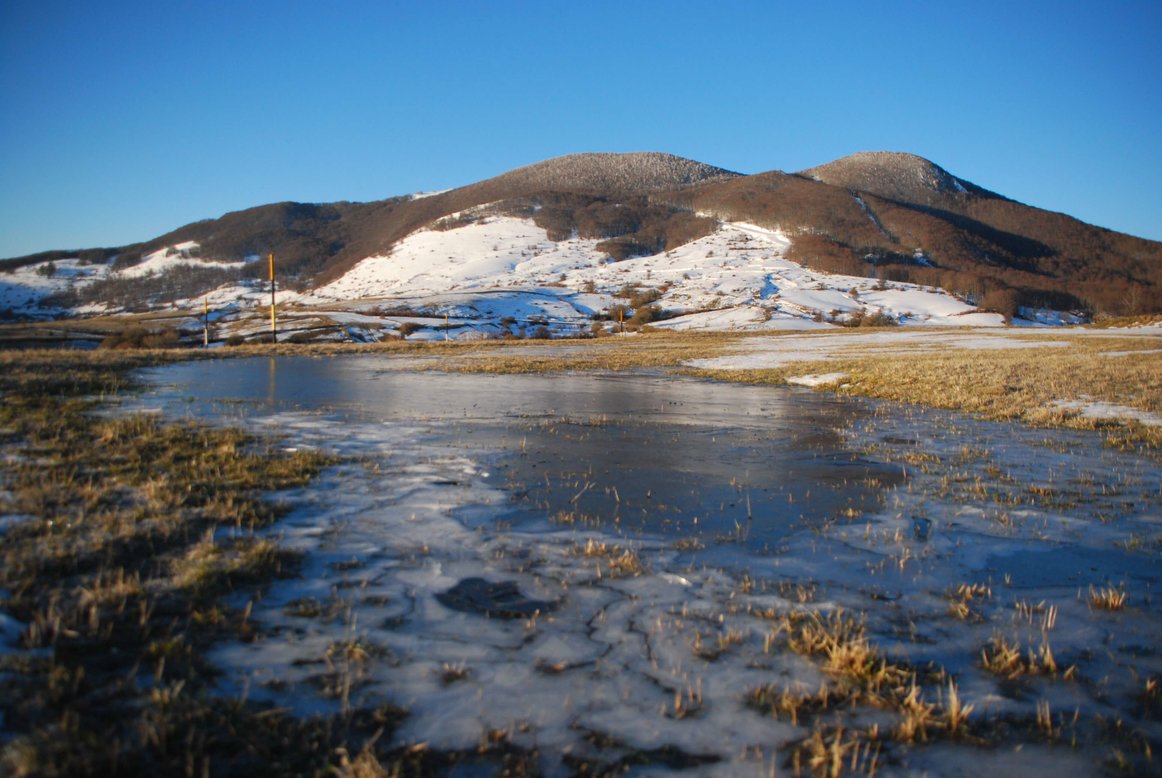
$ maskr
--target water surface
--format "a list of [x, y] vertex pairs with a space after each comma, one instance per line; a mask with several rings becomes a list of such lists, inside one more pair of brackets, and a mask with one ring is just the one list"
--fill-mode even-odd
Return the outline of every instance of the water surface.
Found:
[[361, 357], [279, 357], [182, 364], [149, 371], [149, 403], [160, 403], [168, 413], [256, 420], [290, 412], [317, 415], [329, 425], [331, 438], [340, 445], [353, 429], [404, 428], [424, 444], [475, 458], [488, 473], [485, 481], [511, 495], [508, 509], [465, 515], [465, 521], [502, 521], [529, 529], [554, 520], [602, 524], [610, 529], [686, 537], [735, 535], [755, 548], [771, 547], [788, 531], [848, 512], [864, 510], [882, 495], [883, 487], [901, 482], [903, 469], [867, 460], [848, 446], [843, 431], [868, 414], [867, 407], [809, 391], [729, 385], [664, 375], [482, 375], [396, 369], [391, 358]]
[[[719, 384], [659, 374], [490, 376], [416, 372], [406, 360], [383, 356], [225, 360], [149, 369], [144, 407], [274, 433], [285, 447], [317, 446], [349, 456], [304, 489], [282, 495], [294, 508], [271, 532], [305, 555], [301, 578], [275, 583], [248, 605], [262, 632], [249, 644], [223, 644], [210, 658], [223, 670], [221, 693], [248, 696], [307, 714], [392, 702], [410, 712], [391, 742], [470, 751], [499, 731], [513, 744], [537, 751], [545, 775], [571, 775], [576, 759], [603, 766], [659, 754], [707, 765], [706, 774], [749, 775], [787, 772], [788, 747], [811, 736], [814, 726], [878, 721], [889, 732], [894, 712], [837, 709], [796, 723], [758, 712], [746, 703], [746, 691], [772, 684], [794, 694], [812, 694], [829, 681], [818, 664], [792, 653], [769, 615], [804, 609], [858, 614], [876, 651], [912, 667], [938, 667], [956, 682], [978, 721], [1004, 722], [983, 751], [972, 738], [904, 746], [885, 741], [879, 774], [976, 774], [981, 764], [1016, 765], [1029, 774], [1092, 775], [1123, 753], [1143, 767], [1143, 742], [1162, 754], [1162, 726], [1143, 702], [1144, 679], [1162, 678], [1162, 610], [1156, 598], [1162, 567], [1162, 473], [1154, 459], [1105, 448], [1096, 434], [981, 421], [956, 414], [789, 389]], [[982, 650], [998, 635], [1028, 656], [1048, 642], [1063, 672], [1005, 679], [981, 667]], [[1042, 704], [1077, 747], [1037, 745]], [[1091, 607], [1089, 587], [1115, 587], [1129, 594], [1123, 612]], [[957, 590], [977, 586], [968, 617], [952, 611]], [[946, 693], [946, 680], [919, 679], [930, 704]], [[666, 773], [665, 763], [646, 761], [645, 774]], [[931, 522], [921, 537], [913, 531], [916, 517]]]

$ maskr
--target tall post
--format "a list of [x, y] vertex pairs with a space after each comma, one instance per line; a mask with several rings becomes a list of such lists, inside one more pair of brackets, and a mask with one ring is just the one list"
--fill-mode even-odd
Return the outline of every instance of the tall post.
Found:
[[208, 297], [204, 297], [204, 347], [208, 349], [209, 343], [209, 330], [208, 307]]
[[275, 290], [276, 289], [275, 278], [274, 253], [269, 253], [269, 274], [271, 295], [270, 312], [271, 331], [272, 343], [277, 341], [276, 313]]

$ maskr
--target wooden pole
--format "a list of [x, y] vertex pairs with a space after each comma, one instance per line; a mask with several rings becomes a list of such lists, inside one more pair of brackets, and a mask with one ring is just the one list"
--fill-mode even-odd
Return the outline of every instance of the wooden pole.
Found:
[[269, 272], [271, 295], [270, 312], [271, 332], [272, 342], [277, 342], [276, 312], [275, 289], [276, 289], [275, 278], [274, 253], [269, 253]]
[[208, 297], [204, 297], [204, 347], [208, 349], [209, 343], [209, 330], [208, 307]]

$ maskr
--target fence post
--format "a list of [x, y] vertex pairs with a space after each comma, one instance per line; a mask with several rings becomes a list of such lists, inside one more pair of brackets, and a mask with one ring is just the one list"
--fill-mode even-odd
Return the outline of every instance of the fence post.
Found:
[[275, 280], [274, 253], [269, 253], [269, 266], [270, 288], [271, 293], [270, 314], [271, 330], [272, 344], [277, 342], [276, 312], [275, 291], [276, 287]]

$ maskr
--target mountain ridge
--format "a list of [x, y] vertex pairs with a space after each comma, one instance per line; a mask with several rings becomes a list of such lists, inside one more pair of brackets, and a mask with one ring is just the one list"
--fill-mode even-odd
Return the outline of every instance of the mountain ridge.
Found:
[[854, 153], [825, 164], [800, 171], [799, 174], [830, 184], [904, 202], [918, 203], [955, 194], [997, 198], [1002, 196], [959, 178], [933, 162], [917, 155], [904, 152], [871, 151]]
[[[94, 249], [71, 254], [125, 268], [166, 247], [193, 242], [201, 259], [237, 263], [275, 252], [287, 281], [307, 289], [336, 280], [366, 257], [388, 255], [405, 236], [484, 205], [530, 218], [558, 239], [571, 234], [600, 239], [599, 248], [615, 260], [672, 250], [713, 230], [713, 219], [752, 223], [787, 233], [791, 243], [788, 256], [816, 270], [935, 285], [980, 301], [989, 295], [1008, 312], [1023, 304], [1120, 313], [1162, 307], [1162, 244], [1107, 230], [1005, 198], [914, 154], [864, 151], [794, 173], [776, 171], [747, 175], [669, 154], [650, 152], [570, 154], [521, 167], [482, 181], [425, 197], [402, 196], [364, 203], [281, 203], [259, 206], [188, 224], [156, 238], [116, 249]], [[56, 251], [0, 261], [4, 269], [64, 258], [71, 253]], [[256, 277], [262, 269], [255, 263], [240, 273]]]
[[548, 190], [582, 192], [596, 191], [621, 194], [636, 194], [677, 188], [713, 180], [735, 178], [742, 174], [686, 158], [662, 152], [581, 152], [556, 157], [512, 170], [488, 180], [529, 191]]

